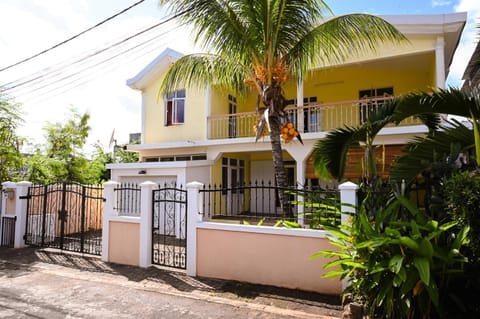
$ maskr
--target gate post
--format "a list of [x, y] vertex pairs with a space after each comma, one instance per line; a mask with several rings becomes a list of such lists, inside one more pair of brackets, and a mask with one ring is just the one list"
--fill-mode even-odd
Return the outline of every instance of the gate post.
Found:
[[24, 197], [28, 195], [28, 189], [33, 183], [26, 181], [22, 181], [18, 183], [12, 183], [12, 188], [16, 188], [16, 192], [15, 199], [16, 205], [15, 209], [16, 213], [15, 232], [14, 244], [14, 248], [19, 248], [26, 247], [24, 236], [25, 235], [27, 219], [27, 201]]
[[186, 271], [187, 275], [192, 276], [196, 276], [197, 272], [196, 265], [196, 250], [197, 240], [196, 238], [197, 232], [196, 233], [197, 223], [201, 223], [203, 220], [202, 202], [202, 198], [199, 191], [204, 185], [199, 182], [191, 182], [186, 185], [187, 195], [187, 241], [186, 254], [187, 258], [186, 263]]
[[139, 266], [143, 268], [151, 267], [152, 263], [152, 231], [153, 198], [153, 190], [157, 185], [155, 182], [147, 181], [140, 184], [141, 191], [141, 195], [140, 222], [140, 233], [139, 262]]
[[[351, 220], [348, 215], [355, 214], [358, 204], [357, 195], [357, 191], [360, 187], [358, 185], [351, 182], [346, 182], [341, 184], [340, 184], [338, 188], [340, 191], [341, 215], [341, 224], [344, 225], [349, 224]], [[349, 286], [349, 279], [345, 277], [342, 281], [342, 290]]]
[[102, 261], [108, 261], [109, 257], [109, 225], [111, 217], [112, 216], [116, 215], [114, 207], [116, 202], [115, 197], [115, 187], [120, 183], [113, 181], [108, 182], [104, 183], [104, 195], [105, 199], [103, 216], [102, 221], [102, 250], [101, 257]]
[[341, 224], [348, 224], [348, 214], [354, 214], [356, 210], [357, 204], [357, 195], [356, 193], [359, 188], [358, 185], [351, 182], [346, 182], [339, 185], [340, 194], [341, 212], [342, 212], [341, 217]]

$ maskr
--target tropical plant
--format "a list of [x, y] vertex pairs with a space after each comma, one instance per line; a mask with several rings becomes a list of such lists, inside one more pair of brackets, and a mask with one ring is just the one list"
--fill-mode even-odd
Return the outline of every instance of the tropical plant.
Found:
[[429, 318], [442, 317], [447, 313], [441, 304], [452, 297], [449, 285], [456, 276], [461, 276], [466, 259], [460, 252], [467, 240], [468, 227], [464, 227], [453, 237], [451, 231], [457, 222], [442, 223], [428, 218], [405, 198], [399, 197], [388, 203], [385, 208], [377, 210], [374, 221], [371, 221], [364, 205], [354, 217], [352, 225], [341, 225], [337, 227], [325, 226], [330, 232], [329, 241], [340, 250], [322, 251], [312, 256], [312, 258], [323, 257], [336, 259], [325, 264], [324, 268], [336, 268], [326, 273], [323, 277], [334, 277], [339, 276], [343, 279], [348, 279], [349, 285], [344, 292], [353, 294], [354, 299], [363, 303], [371, 318]]
[[471, 129], [456, 119], [451, 119], [441, 126], [440, 129], [433, 134], [429, 134], [424, 137], [416, 137], [407, 143], [404, 149], [405, 154], [399, 157], [390, 168], [390, 179], [394, 181], [399, 181], [404, 180], [408, 183], [413, 182], [415, 178], [423, 172], [427, 172], [440, 161], [443, 161], [459, 168], [466, 165], [471, 165], [473, 161], [471, 160], [470, 151], [474, 149], [474, 135]]
[[[333, 13], [324, 1], [320, 0], [234, 0], [230, 1], [214, 0], [162, 0], [158, 2], [172, 11], [181, 22], [194, 27], [195, 41], [201, 44], [207, 53], [186, 55], [175, 62], [165, 76], [160, 92], [164, 94], [185, 87], [204, 87], [208, 85], [216, 85], [241, 96], [253, 91], [258, 95], [257, 110], [261, 117], [257, 129], [257, 141], [265, 126], [269, 128], [276, 183], [281, 189], [286, 187], [286, 176], [284, 167], [281, 140], [282, 119], [286, 105], [282, 89], [285, 83], [290, 79], [296, 81], [303, 78], [307, 71], [315, 67], [342, 62], [348, 57], [372, 50], [381, 43], [387, 41], [399, 41], [405, 39], [394, 27], [379, 17], [365, 14], [353, 14], [335, 17], [326, 17]], [[288, 206], [288, 198], [280, 191], [280, 203], [285, 213]]]
[[[401, 97], [397, 101], [397, 106], [395, 110], [396, 113], [394, 117], [419, 114], [446, 114], [465, 117], [470, 119], [473, 127], [473, 132], [475, 151], [475, 157], [478, 166], [480, 162], [480, 89], [475, 87], [465, 91], [455, 88], [441, 89], [437, 89], [430, 92], [414, 92]], [[395, 122], [399, 122], [397, 118]]]
[[327, 180], [333, 179], [342, 180], [347, 162], [347, 155], [350, 148], [361, 146], [365, 148], [366, 165], [364, 175], [366, 181], [374, 181], [377, 177], [374, 139], [377, 135], [387, 124], [398, 123], [410, 116], [415, 116], [420, 120], [432, 131], [436, 130], [440, 122], [439, 116], [433, 113], [429, 114], [420, 112], [402, 112], [398, 111], [400, 101], [404, 101], [400, 97], [387, 101], [380, 107], [373, 110], [369, 115], [363, 124], [357, 127], [346, 127], [337, 129], [330, 132], [322, 139], [317, 142], [312, 153], [315, 169], [321, 178]]

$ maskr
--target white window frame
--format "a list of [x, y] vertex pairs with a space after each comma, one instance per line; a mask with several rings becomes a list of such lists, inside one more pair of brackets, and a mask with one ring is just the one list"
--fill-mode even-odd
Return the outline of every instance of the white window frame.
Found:
[[[186, 89], [181, 89], [183, 90], [178, 90], [172, 93], [167, 95], [165, 99], [165, 126], [181, 125], [185, 124], [186, 110]], [[183, 121], [177, 121], [177, 114], [180, 102], [183, 102]], [[171, 103], [171, 109], [169, 112], [169, 103]], [[173, 114], [169, 114], [170, 111]]]

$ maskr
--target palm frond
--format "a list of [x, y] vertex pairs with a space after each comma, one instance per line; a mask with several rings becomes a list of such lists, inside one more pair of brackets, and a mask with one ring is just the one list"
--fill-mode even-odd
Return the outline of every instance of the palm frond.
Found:
[[400, 33], [395, 27], [379, 17], [366, 14], [350, 14], [332, 18], [322, 23], [310, 30], [303, 38], [299, 40], [289, 53], [288, 59], [289, 63], [292, 67], [292, 73], [300, 75], [313, 68], [333, 64], [344, 62], [347, 58], [358, 56], [365, 53], [375, 51], [379, 44], [390, 42], [399, 43], [406, 40], [405, 36]]
[[390, 176], [391, 180], [396, 181], [406, 180], [408, 183], [414, 180], [417, 175], [427, 168], [437, 159], [448, 156], [452, 153], [452, 148], [463, 152], [474, 147], [474, 138], [473, 131], [458, 121], [453, 119], [447, 125], [443, 126], [436, 132], [425, 137], [416, 137], [405, 146], [404, 150], [407, 154], [398, 158], [390, 170]]
[[211, 54], [193, 54], [184, 56], [175, 62], [170, 68], [163, 79], [159, 94], [170, 92], [181, 88], [190, 87], [204, 88], [208, 85], [219, 85], [230, 90], [235, 93], [241, 95], [245, 93], [246, 88], [243, 81], [248, 77], [248, 69], [234, 60], [217, 55]]
[[320, 140], [315, 144], [312, 155], [314, 165], [316, 173], [324, 180], [330, 180], [334, 178], [340, 181], [343, 177], [347, 159], [347, 155], [348, 149], [352, 146], [357, 146], [364, 136], [364, 132], [356, 128], [345, 127], [328, 133], [326, 137]]
[[412, 115], [434, 113], [441, 113], [460, 116], [469, 117], [475, 116], [476, 118], [480, 118], [480, 100], [478, 92], [465, 92], [455, 88], [451, 88], [447, 89], [438, 89], [431, 92], [416, 92], [405, 95], [398, 98], [395, 118], [404, 118]]
[[159, 4], [175, 14], [182, 23], [193, 26], [194, 36], [195, 42], [201, 44], [206, 51], [213, 52], [231, 57], [236, 59], [243, 63], [252, 61], [244, 60], [253, 58], [260, 59], [261, 54], [255, 50], [258, 48], [258, 40], [262, 38], [262, 33], [255, 32], [251, 33], [248, 26], [252, 26], [251, 21], [255, 21], [254, 17], [245, 16], [241, 14], [248, 12], [250, 16], [256, 13], [255, 4], [251, 1], [232, 1], [210, 0], [160, 0]]

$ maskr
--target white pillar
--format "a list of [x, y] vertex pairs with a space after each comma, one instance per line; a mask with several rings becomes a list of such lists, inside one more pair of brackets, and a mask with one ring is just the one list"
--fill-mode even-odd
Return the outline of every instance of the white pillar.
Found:
[[[297, 107], [302, 107], [304, 106], [304, 85], [303, 78], [302, 78], [298, 80], [297, 85]], [[301, 133], [305, 132], [304, 131], [304, 110], [303, 108], [299, 108], [297, 111], [297, 130]]]
[[141, 192], [140, 224], [140, 233], [139, 262], [139, 266], [143, 268], [150, 267], [152, 263], [152, 226], [153, 190], [157, 185], [155, 182], [147, 181], [140, 184]]
[[349, 216], [350, 216], [356, 212], [357, 204], [357, 191], [359, 188], [359, 186], [351, 182], [346, 182], [339, 185], [340, 194], [341, 208], [341, 220], [342, 224], [347, 224], [349, 220]]
[[16, 184], [15, 189], [16, 187], [16, 198], [15, 196], [16, 204], [16, 214], [15, 231], [14, 248], [21, 248], [26, 246], [24, 238], [26, 226], [27, 218], [26, 219], [27, 211], [27, 199], [20, 199], [20, 198], [28, 195], [28, 188], [33, 184], [27, 181], [23, 181]]
[[[352, 214], [355, 214], [358, 202], [357, 201], [357, 191], [359, 188], [359, 186], [351, 182], [346, 182], [339, 185], [341, 206], [341, 220], [342, 226], [350, 222], [350, 218]], [[349, 285], [349, 279], [345, 277], [342, 281], [342, 291]]]
[[104, 195], [105, 199], [102, 223], [102, 250], [101, 257], [102, 261], [109, 261], [109, 225], [111, 217], [117, 215], [117, 212], [115, 211], [116, 195], [114, 189], [120, 183], [113, 181], [108, 182], [104, 183]]
[[446, 79], [445, 70], [445, 60], [444, 56], [445, 52], [445, 41], [443, 36], [442, 36], [437, 37], [437, 38], [435, 50], [435, 55], [436, 77], [436, 87], [441, 89], [445, 89], [445, 83]]
[[197, 240], [197, 224], [203, 222], [203, 199], [200, 195], [200, 190], [203, 186], [203, 184], [199, 182], [191, 182], [186, 185], [187, 195], [187, 237], [186, 258], [187, 256], [186, 271], [187, 275], [192, 276], [197, 276], [196, 262], [197, 256], [196, 252]]

